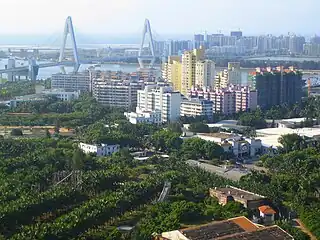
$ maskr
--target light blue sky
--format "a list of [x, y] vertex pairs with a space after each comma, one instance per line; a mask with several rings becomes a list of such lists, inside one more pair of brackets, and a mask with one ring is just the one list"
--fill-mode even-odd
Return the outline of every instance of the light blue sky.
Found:
[[72, 16], [75, 27], [78, 32], [89, 34], [94, 33], [110, 35], [123, 34], [139, 34], [143, 26], [144, 19], [149, 18], [153, 30], [159, 35], [192, 34], [206, 30], [210, 33], [215, 33], [219, 30], [225, 33], [241, 28], [245, 34], [281, 33], [294, 32], [304, 34], [320, 34], [320, 0], [1, 0], [1, 10], [0, 35], [13, 34], [52, 34], [62, 31], [65, 18], [69, 15]]

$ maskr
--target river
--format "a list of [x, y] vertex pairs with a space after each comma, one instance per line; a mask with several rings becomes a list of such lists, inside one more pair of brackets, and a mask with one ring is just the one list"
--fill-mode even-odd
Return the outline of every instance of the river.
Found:
[[[121, 71], [130, 73], [133, 72], [137, 71], [137, 70], [139, 66], [138, 64], [120, 64], [107, 63], [99, 65], [102, 67], [98, 67], [95, 69], [99, 69], [105, 71]], [[43, 68], [39, 69], [38, 79], [45, 79], [50, 78], [52, 74], [59, 73], [60, 71], [60, 67], [56, 66], [57, 67], [53, 67]], [[242, 84], [247, 84], [248, 80], [249, 72], [253, 70], [247, 69], [242, 69], [241, 72]], [[21, 60], [16, 60], [16, 67], [23, 66], [27, 66], [29, 62]], [[5, 69], [5, 65], [7, 65], [8, 61], [8, 59], [0, 59], [0, 69]], [[88, 69], [91, 66], [93, 66], [93, 64], [82, 64], [80, 67], [79, 71], [83, 71]], [[72, 72], [74, 68], [70, 67], [65, 67], [67, 73], [68, 72]], [[159, 69], [159, 71], [158, 75], [160, 76], [161, 74], [160, 69], [160, 65], [155, 66]], [[6, 74], [2, 74], [3, 79], [4, 78], [8, 78]], [[48, 63], [43, 61], [39, 61], [37, 63], [39, 64], [44, 63]], [[221, 71], [223, 68], [218, 67], [216, 71]], [[312, 78], [317, 78], [316, 80], [318, 81], [318, 75], [316, 76], [313, 75]], [[305, 75], [304, 78], [308, 78], [310, 76]]]
[[[139, 64], [113, 64], [109, 63], [111, 64], [101, 64], [101, 67], [96, 68], [99, 69], [106, 71], [118, 71], [129, 72], [133, 72], [137, 71], [138, 65]], [[60, 67], [56, 66], [57, 67], [40, 68], [39, 70], [38, 79], [45, 79], [50, 78], [52, 74], [59, 73], [60, 71]], [[23, 66], [27, 66], [29, 62], [21, 60], [16, 60], [16, 67]], [[8, 60], [6, 59], [0, 59], [0, 69], [5, 69], [5, 65], [7, 65]], [[83, 71], [87, 69], [91, 66], [93, 66], [93, 64], [82, 64], [80, 67], [79, 71]], [[72, 72], [73, 68], [71, 67], [65, 67], [66, 71], [68, 72]], [[47, 62], [38, 61], [37, 64], [45, 63]], [[7, 78], [6, 74], [3, 74], [3, 78]]]

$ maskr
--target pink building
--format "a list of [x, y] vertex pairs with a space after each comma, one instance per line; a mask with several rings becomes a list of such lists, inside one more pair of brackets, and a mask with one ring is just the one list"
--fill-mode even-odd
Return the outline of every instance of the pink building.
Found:
[[214, 88], [205, 87], [201, 89], [197, 88], [192, 88], [188, 93], [188, 97], [202, 97], [213, 102], [213, 111], [217, 113], [220, 112], [229, 115], [241, 111], [255, 110], [257, 107], [257, 93], [255, 90], [251, 90], [249, 86], [229, 85], [225, 88], [218, 88], [212, 89]]

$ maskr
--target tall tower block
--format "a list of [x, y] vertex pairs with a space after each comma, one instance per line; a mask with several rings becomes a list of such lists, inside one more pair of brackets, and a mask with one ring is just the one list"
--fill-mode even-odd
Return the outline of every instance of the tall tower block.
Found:
[[[60, 52], [59, 62], [63, 62], [65, 55], [66, 43], [68, 35], [69, 35], [70, 33], [73, 52], [74, 59], [75, 63], [74, 68], [74, 72], [76, 72], [79, 70], [80, 64], [78, 52], [77, 47], [74, 30], [72, 20], [70, 16], [68, 16], [65, 22], [65, 26], [63, 35], [63, 39], [61, 47]], [[63, 69], [62, 69], [63, 71], [65, 70]]]
[[[144, 25], [141, 44], [138, 57], [138, 61], [140, 66], [140, 69], [144, 69], [147, 68], [151, 69], [155, 66], [154, 65], [156, 59], [155, 55], [154, 44], [151, 30], [150, 23], [148, 19], [146, 19]], [[151, 54], [151, 56], [147, 55], [143, 55], [144, 45], [146, 37], [147, 34], [148, 36], [148, 41]], [[145, 66], [144, 61], [145, 60], [150, 61], [150, 63], [148, 67]]]

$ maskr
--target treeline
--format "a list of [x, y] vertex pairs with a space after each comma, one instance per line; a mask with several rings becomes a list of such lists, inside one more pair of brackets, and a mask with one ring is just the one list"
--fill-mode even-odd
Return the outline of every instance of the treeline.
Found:
[[19, 81], [15, 82], [5, 82], [4, 84], [0, 84], [0, 101], [8, 100], [16, 96], [21, 96], [25, 95], [34, 94], [35, 92], [35, 87], [37, 83], [40, 84], [40, 82], [24, 81]]
[[[88, 125], [100, 120], [107, 121], [112, 121], [124, 119], [123, 109], [105, 107], [100, 104], [93, 98], [87, 95], [82, 95], [79, 99], [70, 101], [58, 101], [54, 98], [47, 98], [46, 100], [42, 101], [23, 102], [16, 107], [11, 109], [7, 107], [0, 108], [0, 119], [1, 125], [16, 126], [37, 126], [54, 125], [72, 128], [79, 126]], [[18, 113], [30, 113], [22, 115]]]
[[[279, 141], [284, 145], [279, 155], [272, 157], [265, 155], [260, 158], [260, 164], [269, 170], [266, 172], [253, 172], [241, 178], [240, 185], [253, 191], [269, 197], [273, 200], [280, 212], [281, 219], [285, 221], [296, 214], [300, 217], [303, 222], [313, 233], [318, 238], [320, 238], [320, 220], [319, 216], [320, 206], [319, 202], [320, 176], [320, 152], [319, 143], [314, 144], [295, 134], [290, 134], [282, 137]], [[297, 239], [307, 239], [305, 238], [294, 238]], [[293, 224], [289, 221], [290, 225]]]
[[[57, 139], [21, 139], [19, 140], [6, 140], [0, 141], [0, 148], [1, 152], [0, 161], [1, 190], [0, 199], [0, 231], [5, 239], [63, 239], [71, 237], [77, 237], [81, 239], [149, 239], [154, 231], [161, 232], [171, 230], [175, 227], [180, 228], [185, 224], [211, 221], [213, 214], [215, 219], [223, 219], [235, 216], [249, 214], [240, 204], [232, 203], [225, 206], [220, 206], [217, 201], [208, 197], [208, 188], [214, 186], [223, 186], [232, 182], [223, 178], [186, 165], [180, 153], [186, 150], [190, 152], [192, 150], [181, 146], [170, 159], [165, 160], [160, 157], [155, 156], [144, 162], [135, 161], [131, 155], [124, 149], [110, 157], [102, 158], [83, 154], [72, 141]], [[165, 181], [170, 181], [172, 186], [166, 203], [156, 203]], [[125, 234], [118, 232], [117, 228], [123, 221], [137, 226], [136, 230], [124, 238]], [[68, 179], [57, 185], [67, 174], [76, 174]], [[198, 142], [200, 150], [196, 149], [198, 155], [205, 148]], [[57, 174], [62, 174], [61, 178], [56, 179]], [[145, 132], [141, 131], [139, 137], [143, 136]], [[163, 220], [159, 226], [159, 219]]]
[[[306, 118], [306, 120], [300, 123], [293, 126], [293, 128], [304, 127], [312, 127], [320, 122], [320, 97], [310, 97], [306, 99], [302, 99], [301, 102], [297, 103], [293, 105], [289, 105], [285, 104], [280, 106], [273, 106], [271, 109], [263, 111], [259, 109], [255, 111], [243, 113], [239, 113], [233, 117], [238, 120], [238, 124], [240, 125], [253, 127], [257, 129], [267, 127], [266, 119], [272, 120], [276, 120], [294, 118]], [[275, 127], [275, 122], [273, 121], [269, 127]]]

